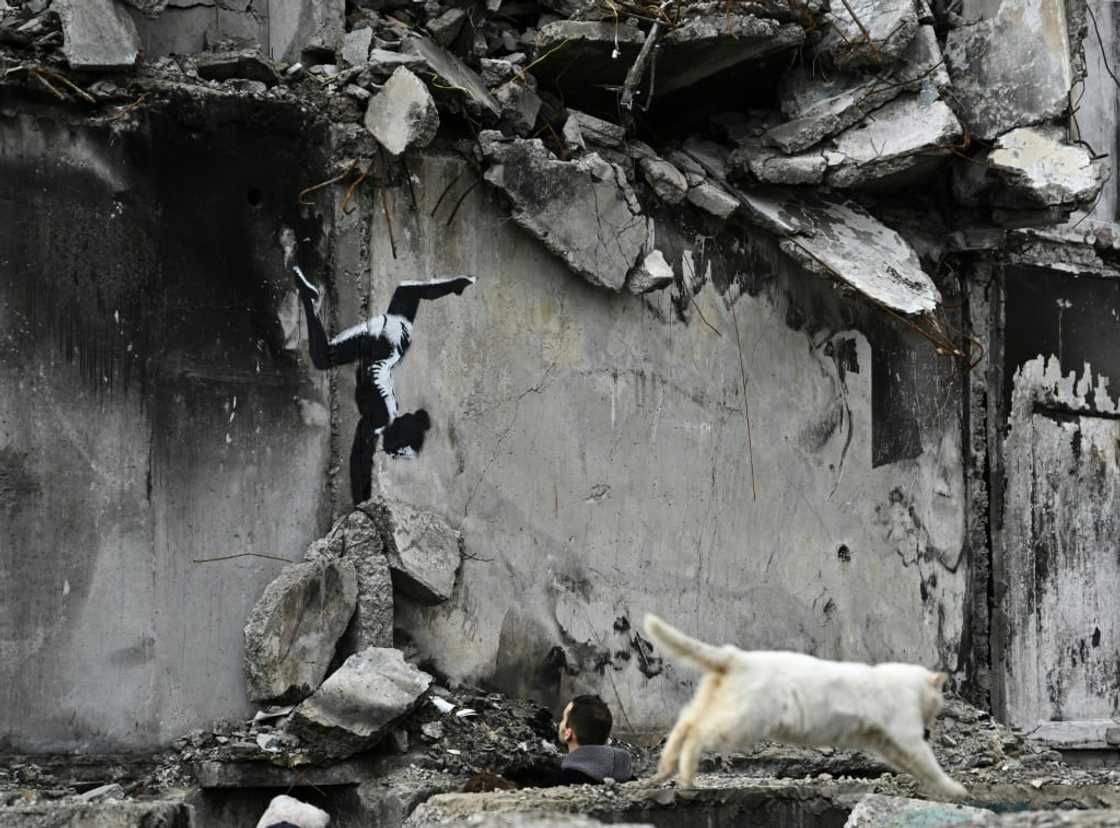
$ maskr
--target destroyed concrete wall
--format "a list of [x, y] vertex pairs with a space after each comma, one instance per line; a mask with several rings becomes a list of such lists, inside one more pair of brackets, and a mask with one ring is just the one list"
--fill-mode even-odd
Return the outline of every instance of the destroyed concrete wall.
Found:
[[185, 97], [126, 129], [78, 123], [68, 114], [6, 92], [0, 109], [0, 457], [0, 750], [146, 749], [220, 716], [240, 717], [251, 710], [240, 667], [241, 629], [262, 588], [324, 528], [330, 513], [330, 492], [322, 485], [331, 459], [328, 382], [302, 368], [278, 314], [290, 284], [276, 279], [275, 214], [287, 212], [316, 251], [328, 231], [319, 216], [295, 208], [299, 180], [277, 171], [316, 167], [316, 134], [296, 108], [267, 110], [235, 100], [204, 107]]
[[[664, 666], [635, 628], [642, 612], [654, 609], [706, 638], [759, 647], [788, 647], [836, 658], [913, 660], [954, 670], [963, 608], [963, 511], [957, 364], [936, 354], [929, 343], [871, 306], [839, 298], [827, 282], [800, 269], [761, 231], [722, 232], [698, 211], [668, 214], [656, 229], [659, 245], [678, 268], [687, 261], [702, 288], [680, 318], [668, 290], [641, 297], [608, 294], [574, 275], [529, 235], [509, 223], [499, 202], [480, 187], [468, 194], [455, 214], [439, 197], [450, 184], [463, 189], [470, 174], [455, 156], [432, 154], [412, 160], [413, 186], [385, 190], [394, 242], [379, 197], [339, 221], [335, 272], [355, 275], [339, 281], [340, 320], [355, 318], [364, 304], [379, 307], [397, 280], [463, 270], [480, 275], [474, 294], [422, 307], [410, 356], [396, 371], [401, 405], [439, 412], [421, 463], [381, 459], [374, 475], [382, 490], [443, 515], [463, 531], [467, 556], [450, 602], [429, 608], [398, 597], [397, 623], [436, 672], [555, 700], [578, 688], [595, 690], [612, 702], [622, 731], [648, 730], [664, 725], [688, 677]], [[353, 413], [342, 407], [340, 433], [349, 433]], [[745, 377], [751, 422], [749, 449], [743, 389]], [[348, 396], [351, 379], [340, 373], [338, 394]]]

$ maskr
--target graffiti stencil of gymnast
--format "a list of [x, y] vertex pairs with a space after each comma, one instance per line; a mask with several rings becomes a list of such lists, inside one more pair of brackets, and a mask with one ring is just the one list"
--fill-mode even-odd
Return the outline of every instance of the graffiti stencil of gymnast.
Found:
[[305, 276], [295, 260], [296, 238], [292, 229], [282, 228], [280, 235], [286, 266], [294, 274], [296, 287], [306, 313], [311, 362], [317, 369], [327, 369], [357, 361], [356, 402], [361, 416], [355, 434], [350, 457], [350, 479], [353, 502], [357, 504], [370, 498], [372, 485], [372, 465], [379, 438], [386, 454], [396, 457], [414, 457], [422, 447], [425, 435], [431, 424], [425, 409], [399, 414], [391, 370], [403, 359], [411, 343], [414, 322], [420, 300], [434, 300], [452, 293], [459, 294], [476, 281], [475, 276], [461, 275], [427, 281], [405, 281], [398, 284], [386, 311], [345, 330], [329, 340], [315, 308], [321, 293]]

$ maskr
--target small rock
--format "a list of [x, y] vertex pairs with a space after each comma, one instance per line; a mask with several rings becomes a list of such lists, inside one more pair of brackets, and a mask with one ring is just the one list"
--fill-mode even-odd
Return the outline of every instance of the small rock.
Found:
[[459, 8], [451, 8], [427, 22], [426, 27], [436, 42], [445, 47], [450, 46], [460, 32], [467, 17], [466, 9]]
[[720, 187], [708, 180], [688, 190], [687, 200], [695, 206], [721, 219], [727, 219], [739, 206], [739, 201]]
[[255, 51], [246, 50], [231, 52], [207, 52], [195, 56], [195, 66], [200, 78], [221, 81], [238, 78], [260, 81], [269, 86], [275, 85], [279, 80], [277, 72], [271, 62]]
[[342, 56], [343, 62], [351, 66], [364, 66], [368, 64], [373, 35], [372, 29], [368, 27], [362, 27], [350, 31], [345, 34], [342, 47]]
[[527, 138], [533, 131], [542, 102], [537, 95], [522, 79], [514, 79], [504, 84], [495, 91], [494, 96], [501, 105], [503, 116], [517, 134]]
[[610, 147], [621, 147], [625, 138], [625, 128], [576, 110], [569, 110], [565, 130], [570, 123], [577, 129], [584, 142]]
[[110, 800], [122, 800], [125, 796], [125, 792], [122, 786], [117, 783], [110, 783], [85, 792], [79, 795], [78, 799], [84, 802], [94, 802]]
[[659, 250], [654, 250], [631, 272], [626, 285], [629, 292], [636, 295], [642, 294], [662, 289], [673, 283], [674, 279], [673, 271]]
[[443, 738], [444, 734], [443, 726], [439, 721], [426, 723], [421, 726], [421, 733], [424, 738], [430, 741], [437, 741]]
[[655, 155], [651, 157], [640, 157], [638, 161], [638, 167], [647, 182], [661, 200], [669, 204], [679, 204], [685, 199], [688, 189], [688, 181], [684, 174], [672, 164]]
[[367, 101], [371, 98], [372, 94], [370, 91], [360, 86], [353, 84], [349, 84], [345, 86], [343, 91], [352, 98], [358, 101]]
[[514, 78], [514, 64], [508, 60], [502, 59], [484, 58], [480, 61], [482, 82], [489, 88], [496, 87]]
[[379, 93], [370, 100], [365, 117], [365, 126], [392, 155], [399, 155], [409, 148], [427, 146], [435, 136], [439, 128], [440, 122], [435, 102], [424, 83], [405, 67], [401, 66], [393, 74]]

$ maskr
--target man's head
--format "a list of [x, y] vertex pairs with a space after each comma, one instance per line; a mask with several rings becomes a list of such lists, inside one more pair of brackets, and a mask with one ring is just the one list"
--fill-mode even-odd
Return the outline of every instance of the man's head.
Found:
[[600, 745], [605, 744], [610, 734], [613, 722], [611, 713], [605, 702], [596, 695], [581, 695], [574, 698], [565, 708], [558, 729], [559, 739], [567, 745], [570, 750], [586, 745]]

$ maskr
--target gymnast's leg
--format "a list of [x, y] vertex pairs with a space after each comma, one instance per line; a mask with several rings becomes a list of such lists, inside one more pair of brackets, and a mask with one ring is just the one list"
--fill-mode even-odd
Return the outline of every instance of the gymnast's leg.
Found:
[[414, 321], [420, 300], [435, 300], [451, 293], [460, 294], [469, 286], [475, 283], [476, 277], [468, 275], [459, 275], [425, 282], [409, 281], [400, 283], [393, 295], [387, 313], [404, 317], [410, 321]]
[[352, 501], [355, 506], [368, 500], [372, 492], [372, 463], [378, 440], [378, 435], [370, 417], [362, 416], [357, 426], [351, 451], [349, 472], [351, 487]]

